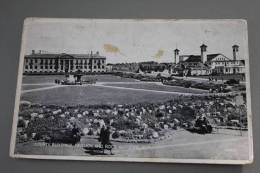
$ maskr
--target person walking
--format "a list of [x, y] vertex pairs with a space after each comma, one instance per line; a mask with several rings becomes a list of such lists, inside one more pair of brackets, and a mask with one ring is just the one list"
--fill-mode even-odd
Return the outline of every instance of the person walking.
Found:
[[75, 125], [77, 124], [74, 124], [72, 130], [71, 129], [72, 137], [72, 143], [73, 147], [79, 140], [80, 142], [80, 137], [81, 139], [80, 134], [79, 128]]
[[105, 126], [103, 125], [100, 131], [99, 138], [100, 139], [98, 139], [100, 143], [101, 141], [101, 145], [103, 140], [104, 140]]
[[105, 131], [105, 126], [103, 125], [100, 131], [99, 142], [101, 142], [101, 146], [103, 150], [103, 154], [104, 153], [105, 147], [105, 135], [106, 131], [105, 133], [106, 129]]
[[109, 125], [105, 130], [105, 128], [103, 125], [100, 132], [100, 140], [103, 151], [104, 154], [105, 149], [110, 149], [110, 144], [111, 146], [110, 139], [110, 129]]

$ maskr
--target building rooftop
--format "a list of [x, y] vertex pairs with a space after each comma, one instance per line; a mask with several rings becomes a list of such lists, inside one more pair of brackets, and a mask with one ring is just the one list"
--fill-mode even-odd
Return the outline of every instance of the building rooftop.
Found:
[[201, 56], [199, 55], [188, 55], [188, 59], [185, 60], [185, 62], [201, 62]]
[[107, 57], [99, 55], [98, 51], [97, 53], [93, 54], [69, 54], [63, 53], [59, 54], [43, 53], [33, 53], [29, 55], [25, 55], [26, 58], [99, 58], [104, 59]]
[[[187, 57], [187, 59], [183, 61], [186, 62], [201, 62], [201, 55], [182, 55], [179, 57]], [[219, 54], [208, 54], [207, 57], [207, 61], [211, 61], [216, 57], [220, 55], [221, 55], [228, 59], [228, 61], [232, 61], [233, 60], [229, 58], [222, 54], [218, 53]]]

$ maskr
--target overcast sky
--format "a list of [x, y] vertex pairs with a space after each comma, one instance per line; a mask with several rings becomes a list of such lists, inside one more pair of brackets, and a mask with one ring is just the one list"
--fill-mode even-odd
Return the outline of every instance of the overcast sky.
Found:
[[124, 62], [154, 61], [163, 62], [169, 62], [173, 61], [174, 55], [173, 50], [177, 47], [180, 51], [180, 55], [185, 54], [189, 54], [200, 55], [200, 50], [199, 46], [204, 43], [208, 46], [208, 53], [221, 53], [232, 59], [232, 45], [236, 44], [240, 46], [239, 51], [239, 59], [246, 58], [247, 54], [247, 30], [245, 23], [240, 20], [234, 20], [230, 21], [224, 20], [212, 21], [172, 20], [82, 20], [76, 20], [54, 19], [50, 20], [44, 19], [32, 19], [27, 21], [25, 26], [26, 32], [25, 44], [26, 54], [30, 54], [32, 50], [43, 50], [52, 53], [78, 53], [82, 54], [99, 51], [101, 55], [106, 56], [109, 63]]

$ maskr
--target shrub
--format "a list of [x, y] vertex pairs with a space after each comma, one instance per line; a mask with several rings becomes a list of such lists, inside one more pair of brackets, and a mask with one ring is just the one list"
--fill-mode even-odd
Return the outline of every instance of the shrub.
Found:
[[231, 80], [228, 80], [224, 83], [227, 84], [231, 85], [235, 84], [239, 84], [239, 80], [233, 79], [229, 79]]
[[25, 124], [23, 120], [19, 120], [18, 123], [17, 127], [23, 127], [21, 128], [25, 127]]
[[190, 88], [192, 84], [190, 81], [188, 81], [184, 83], [184, 87], [186, 88]]
[[120, 134], [119, 135], [118, 131], [115, 131], [112, 135], [113, 140], [114, 139], [119, 138]]
[[93, 130], [91, 129], [89, 129], [89, 133], [88, 131], [87, 135], [91, 135], [90, 136], [94, 134]]

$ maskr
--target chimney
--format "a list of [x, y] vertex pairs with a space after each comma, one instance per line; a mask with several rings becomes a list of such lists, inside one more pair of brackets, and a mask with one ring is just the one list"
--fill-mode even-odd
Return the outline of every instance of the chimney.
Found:
[[233, 52], [233, 60], [237, 60], [238, 53], [239, 49], [239, 46], [238, 45], [234, 45], [232, 46]]
[[179, 63], [179, 52], [181, 51], [176, 48], [174, 51], [174, 62], [175, 64]]
[[201, 49], [201, 62], [204, 63], [207, 61], [207, 46], [204, 44], [203, 43], [200, 47]]
[[35, 50], [32, 50], [32, 55], [36, 54], [35, 53]]

